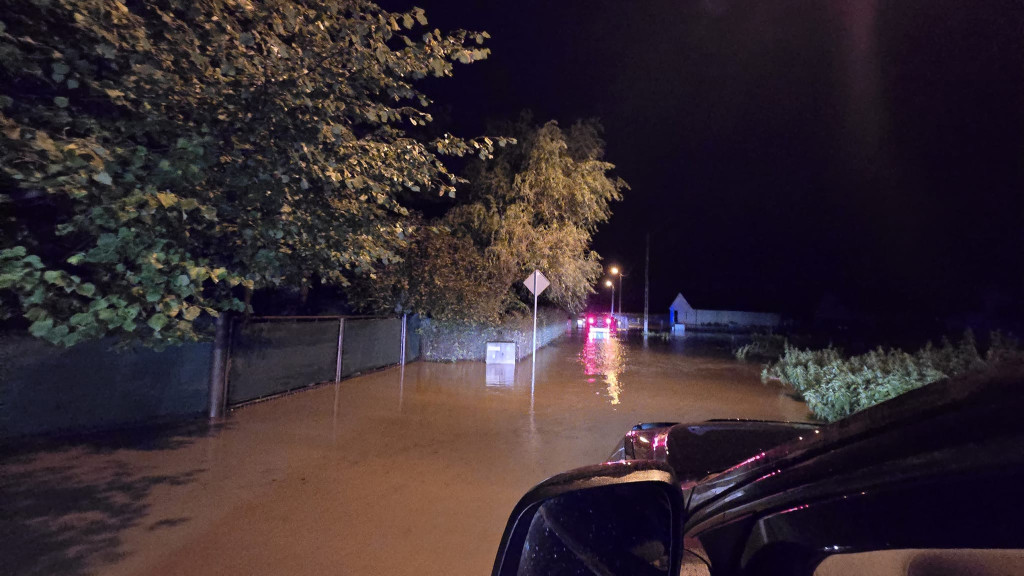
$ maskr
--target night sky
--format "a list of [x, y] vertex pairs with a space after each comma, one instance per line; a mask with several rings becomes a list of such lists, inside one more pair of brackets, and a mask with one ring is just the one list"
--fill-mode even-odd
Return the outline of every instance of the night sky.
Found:
[[[626, 311], [642, 310], [644, 235], [651, 233], [651, 310], [663, 313], [679, 290], [696, 306], [785, 312], [798, 317], [812, 313], [826, 294], [863, 314], [937, 318], [968, 311], [1018, 309], [1024, 274], [1024, 1], [975, 1], [688, 0], [420, 1], [433, 27], [487, 30], [492, 36], [489, 60], [456, 69], [456, 77], [424, 85], [453, 131], [466, 137], [483, 133], [489, 119], [512, 118], [529, 108], [538, 122], [553, 118], [567, 126], [576, 118], [597, 117], [605, 124], [608, 158], [632, 187], [593, 242], [607, 263], [624, 265]], [[388, 9], [408, 8], [407, 3], [390, 1]]]

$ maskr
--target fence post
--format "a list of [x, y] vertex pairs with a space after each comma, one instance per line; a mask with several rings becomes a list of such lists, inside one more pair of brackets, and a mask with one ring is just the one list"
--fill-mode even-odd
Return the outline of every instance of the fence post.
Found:
[[342, 355], [344, 334], [344, 318], [339, 318], [339, 328], [336, 363], [336, 376], [335, 383], [340, 382], [342, 371], [342, 361], [343, 353]]
[[226, 360], [228, 344], [228, 335], [229, 319], [227, 313], [222, 313], [215, 319], [215, 337], [213, 345], [209, 383], [209, 407], [208, 416], [212, 419], [223, 417], [226, 398]]
[[403, 313], [402, 319], [401, 332], [401, 342], [400, 363], [403, 367], [406, 363], [406, 353], [407, 331], [407, 313]]

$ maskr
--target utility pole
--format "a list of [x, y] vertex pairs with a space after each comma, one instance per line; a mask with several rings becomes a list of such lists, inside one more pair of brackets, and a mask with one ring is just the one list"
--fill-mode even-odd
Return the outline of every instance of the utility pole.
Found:
[[650, 253], [650, 234], [647, 232], [646, 239], [645, 268], [645, 280], [644, 303], [644, 312], [643, 327], [645, 338], [648, 334], [649, 304], [649, 275]]

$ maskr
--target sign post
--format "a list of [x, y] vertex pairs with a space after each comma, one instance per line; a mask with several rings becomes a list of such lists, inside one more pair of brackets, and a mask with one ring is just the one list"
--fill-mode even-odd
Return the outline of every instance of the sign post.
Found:
[[[539, 294], [545, 290], [550, 284], [549, 280], [537, 269], [524, 280], [524, 284], [534, 296], [533, 340], [532, 347], [531, 388], [532, 391], [535, 378], [536, 345], [537, 337], [536, 333], [537, 325], [537, 307]], [[531, 410], [532, 408], [532, 398], [533, 396], [531, 392]]]

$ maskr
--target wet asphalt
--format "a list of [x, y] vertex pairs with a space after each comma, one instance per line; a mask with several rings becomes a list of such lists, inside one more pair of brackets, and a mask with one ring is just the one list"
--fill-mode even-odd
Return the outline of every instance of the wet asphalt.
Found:
[[628, 428], [639, 421], [700, 421], [712, 418], [807, 420], [807, 408], [778, 388], [760, 383], [759, 365], [739, 363], [729, 355], [729, 343], [699, 339], [653, 340], [587, 339], [575, 334], [537, 352], [537, 382], [531, 386], [529, 358], [508, 371], [475, 363], [411, 363], [238, 409], [220, 425], [188, 427], [169, 433], [123, 435], [68, 443], [10, 457], [0, 463], [0, 554], [3, 574], [212, 575], [299, 574], [476, 575], [489, 573], [508, 514], [523, 492], [552, 474], [603, 460]]

